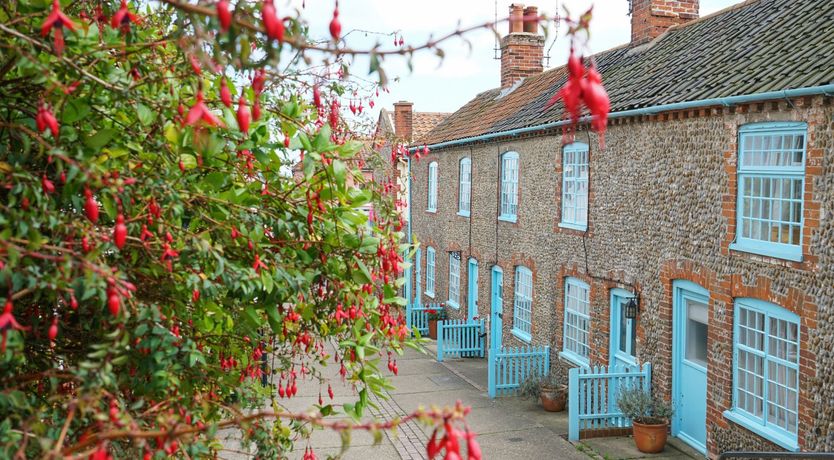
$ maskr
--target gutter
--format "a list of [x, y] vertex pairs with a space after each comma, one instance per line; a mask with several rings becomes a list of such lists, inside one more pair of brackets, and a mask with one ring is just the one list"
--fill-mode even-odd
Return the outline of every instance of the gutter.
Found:
[[[817, 95], [834, 96], [834, 84], [819, 86], [758, 93], [717, 98], [713, 98], [659, 105], [649, 107], [613, 112], [607, 118], [612, 119], [646, 115], [652, 115], [663, 112], [715, 106], [728, 106], [753, 102]], [[551, 129], [569, 124], [571, 120], [560, 120], [554, 122], [473, 136], [427, 145], [431, 150], [462, 145], [475, 142], [486, 141], [502, 137], [513, 136]], [[591, 117], [586, 115], [580, 118], [579, 122], [584, 123], [590, 121]], [[409, 153], [416, 151], [419, 147], [409, 147]]]

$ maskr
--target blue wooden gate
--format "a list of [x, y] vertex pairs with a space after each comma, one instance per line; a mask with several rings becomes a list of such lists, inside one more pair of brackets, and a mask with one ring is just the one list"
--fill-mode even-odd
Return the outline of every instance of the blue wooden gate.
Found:
[[651, 379], [651, 366], [648, 362], [641, 367], [617, 366], [612, 369], [607, 366], [595, 366], [591, 368], [573, 368], [569, 370], [569, 440], [574, 441], [579, 440], [581, 431], [586, 430], [617, 428], [626, 428], [631, 426], [631, 420], [625, 417], [617, 406], [616, 401], [621, 390], [626, 388], [641, 387], [649, 392]]
[[412, 303], [407, 306], [406, 320], [407, 328], [411, 331], [417, 329], [422, 337], [428, 336], [428, 310], [438, 310], [440, 307], [436, 304], [421, 305], [421, 304]]
[[522, 382], [531, 375], [545, 375], [550, 371], [549, 346], [528, 346], [518, 347], [501, 347], [497, 352], [489, 354], [488, 365], [488, 393], [491, 398], [498, 396], [514, 394]]
[[442, 362], [445, 357], [484, 357], [485, 345], [485, 322], [482, 318], [481, 320], [449, 320], [439, 321], [437, 325], [437, 358], [438, 362]]

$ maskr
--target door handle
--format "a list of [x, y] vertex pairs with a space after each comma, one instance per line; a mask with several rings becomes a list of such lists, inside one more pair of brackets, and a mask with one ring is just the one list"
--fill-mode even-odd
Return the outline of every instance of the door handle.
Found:
[[498, 319], [503, 319], [503, 315], [500, 311], [498, 314], [497, 312], [497, 316], [500, 318]]

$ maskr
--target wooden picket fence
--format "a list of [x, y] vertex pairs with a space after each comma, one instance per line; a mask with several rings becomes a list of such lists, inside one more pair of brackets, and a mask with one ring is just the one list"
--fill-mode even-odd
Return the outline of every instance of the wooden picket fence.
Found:
[[445, 357], [484, 357], [485, 345], [485, 322], [482, 318], [481, 320], [447, 320], [439, 321], [437, 325], [437, 361], [442, 362]]
[[612, 369], [607, 366], [597, 366], [586, 368], [573, 368], [569, 370], [569, 394], [568, 398], [569, 420], [569, 440], [576, 441], [582, 436], [581, 432], [585, 430], [599, 430], [617, 428], [627, 428], [631, 426], [631, 420], [625, 417], [617, 406], [616, 402], [620, 391], [627, 388], [642, 387], [649, 392], [651, 381], [651, 367], [650, 363], [644, 363], [642, 368], [618, 366]]
[[490, 352], [488, 362], [488, 393], [490, 398], [514, 394], [522, 382], [531, 375], [546, 375], [550, 369], [550, 346], [523, 346], [521, 347], [503, 347], [497, 352]]
[[429, 332], [428, 323], [428, 310], [437, 310], [441, 307], [437, 304], [428, 304], [424, 305], [420, 304], [411, 304], [407, 309], [407, 326], [409, 330], [417, 329], [422, 337], [427, 337]]

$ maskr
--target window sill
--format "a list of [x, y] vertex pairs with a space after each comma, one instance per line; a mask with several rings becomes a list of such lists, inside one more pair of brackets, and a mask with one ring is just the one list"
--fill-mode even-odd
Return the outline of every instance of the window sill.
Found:
[[470, 216], [470, 212], [468, 211], [458, 211], [457, 214], [459, 216], [469, 218]]
[[566, 222], [560, 222], [557, 227], [581, 231], [587, 231], [587, 224], [578, 224]]
[[[778, 247], [765, 243], [734, 242], [729, 245], [729, 249], [734, 251], [754, 254], [769, 257], [798, 262], [802, 261], [801, 247]], [[778, 245], [781, 246], [789, 246], [787, 245]]]
[[789, 436], [768, 428], [755, 421], [750, 420], [748, 417], [735, 410], [728, 410], [723, 413], [725, 418], [782, 447], [793, 452], [799, 451], [799, 447], [795, 438]]
[[435, 213], [436, 215], [437, 211], [436, 209], [426, 209], [426, 212], [429, 213]]
[[433, 292], [429, 292], [427, 291], [423, 293], [428, 297], [429, 297], [433, 299], [435, 298], [435, 294]]
[[507, 215], [499, 215], [498, 220], [501, 221], [513, 223], [517, 223], [517, 216]]
[[559, 357], [572, 363], [584, 368], [588, 368], [589, 364], [588, 360], [580, 357], [574, 353], [567, 351], [562, 351], [559, 353]]
[[515, 328], [514, 327], [511, 331], [512, 334], [519, 339], [525, 342], [529, 343], [533, 340], [532, 339], [531, 335], [525, 332]]
[[457, 310], [458, 309], [460, 308], [460, 305], [456, 302], [450, 299], [445, 303], [449, 306]]

